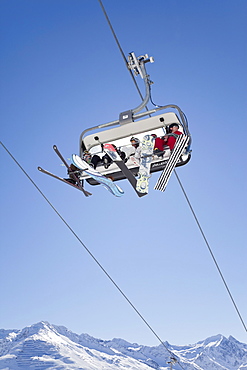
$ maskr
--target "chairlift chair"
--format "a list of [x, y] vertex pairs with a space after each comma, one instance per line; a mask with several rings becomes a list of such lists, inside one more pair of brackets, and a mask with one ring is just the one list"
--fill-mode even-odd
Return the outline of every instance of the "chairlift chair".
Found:
[[[151, 82], [145, 68], [145, 63], [155, 61], [147, 55], [136, 58], [135, 53], [130, 53], [129, 58], [129, 68], [133, 70], [135, 74], [140, 74], [144, 80], [146, 89], [146, 95], [142, 102], [137, 108], [121, 113], [118, 120], [88, 128], [81, 133], [80, 138], [80, 156], [83, 157], [83, 153], [86, 149], [92, 156], [96, 154], [101, 157], [105, 154], [102, 150], [103, 144], [109, 143], [114, 144], [119, 150], [125, 150], [131, 147], [130, 138], [134, 136], [141, 141], [144, 136], [148, 134], [155, 134], [159, 137], [167, 134], [169, 125], [175, 123], [179, 125], [179, 131], [190, 137], [188, 144], [181, 156], [176, 166], [181, 166], [187, 164], [191, 157], [191, 139], [186, 118], [184, 114], [178, 106], [172, 105], [160, 106], [145, 112], [139, 113], [146, 105], [150, 98], [150, 86]], [[101, 161], [97, 167], [97, 171], [108, 177], [111, 177], [115, 182], [126, 178], [119, 168], [114, 162], [106, 169]], [[170, 151], [168, 147], [161, 156], [154, 155], [152, 159], [151, 168], [151, 173], [163, 170], [170, 156]], [[131, 156], [125, 164], [134, 175], [137, 175], [139, 167], [136, 161]], [[86, 180], [92, 185], [97, 185], [96, 181], [86, 175], [82, 174], [81, 178]], [[161, 110], [165, 112], [161, 114], [156, 114]], [[143, 117], [150, 116], [147, 118]]]

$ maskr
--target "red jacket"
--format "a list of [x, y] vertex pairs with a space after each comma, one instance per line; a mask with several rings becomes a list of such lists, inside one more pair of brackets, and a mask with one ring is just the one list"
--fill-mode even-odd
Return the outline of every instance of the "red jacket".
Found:
[[158, 137], [155, 139], [154, 150], [156, 149], [160, 149], [158, 150], [162, 151], [164, 150], [164, 146], [165, 144], [164, 139], [163, 139], [159, 137]]
[[168, 138], [166, 142], [165, 141], [165, 145], [168, 145], [170, 149], [170, 150], [174, 150], [173, 149], [175, 145], [177, 136], [182, 134], [182, 132], [178, 131], [173, 132], [175, 133], [168, 134]]

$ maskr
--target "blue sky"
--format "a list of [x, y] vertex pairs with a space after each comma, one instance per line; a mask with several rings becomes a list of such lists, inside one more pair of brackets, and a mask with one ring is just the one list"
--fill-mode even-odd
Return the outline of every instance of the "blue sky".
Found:
[[[120, 199], [114, 197], [102, 187], [86, 187], [94, 195], [88, 199], [76, 190], [38, 172], [37, 165], [63, 176], [67, 173], [51, 147], [56, 144], [67, 159], [79, 151], [79, 135], [88, 127], [116, 120], [119, 113], [139, 105], [140, 98], [126, 68], [99, 4], [97, 0], [2, 0], [0, 4], [1, 50], [1, 141], [15, 157], [161, 338], [173, 344], [189, 344], [219, 333], [246, 342], [246, 332], [238, 317], [176, 179], [173, 174], [165, 193], [153, 190], [159, 174], [152, 174], [149, 196], [139, 199], [126, 181], [119, 182], [126, 195]], [[177, 171], [243, 318], [247, 323], [246, 218], [246, 172], [245, 161], [247, 77], [246, 26], [247, 4], [245, 0], [209, 0], [205, 1], [181, 0], [126, 1], [103, 0], [104, 5], [126, 56], [132, 51], [139, 55], [147, 53], [155, 58], [155, 63], [146, 66], [152, 81], [152, 99], [157, 105], [176, 104], [186, 113], [193, 140], [193, 150], [191, 162]], [[1, 147], [1, 178], [0, 329], [22, 328], [42, 320], [64, 326], [77, 333], [85, 333], [104, 339], [120, 337], [132, 342], [158, 346], [158, 341], [53, 211], [3, 148]], [[143, 88], [142, 81], [138, 78], [139, 87]]]

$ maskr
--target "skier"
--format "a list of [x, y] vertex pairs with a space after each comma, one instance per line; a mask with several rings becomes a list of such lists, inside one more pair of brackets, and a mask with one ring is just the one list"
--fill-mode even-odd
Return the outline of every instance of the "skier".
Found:
[[167, 135], [165, 135], [164, 139], [165, 145], [169, 146], [170, 150], [172, 151], [175, 145], [177, 137], [183, 133], [179, 131], [178, 132], [179, 126], [177, 123], [174, 123], [169, 126], [169, 134]]

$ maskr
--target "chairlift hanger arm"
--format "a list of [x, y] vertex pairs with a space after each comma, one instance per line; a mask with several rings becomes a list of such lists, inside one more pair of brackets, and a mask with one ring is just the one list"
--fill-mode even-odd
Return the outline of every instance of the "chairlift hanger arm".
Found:
[[145, 108], [147, 104], [150, 99], [150, 86], [153, 82], [149, 79], [149, 76], [146, 71], [145, 64], [149, 62], [153, 63], [155, 58], [151, 57], [149, 58], [147, 53], [143, 56], [136, 57], [134, 52], [131, 52], [128, 57], [128, 67], [129, 69], [134, 71], [135, 75], [139, 74], [144, 81], [145, 87], [145, 97], [141, 103], [141, 104], [137, 106], [137, 107], [126, 112], [120, 113], [119, 120], [121, 125], [122, 124], [128, 123], [133, 121], [133, 115], [138, 112]]

